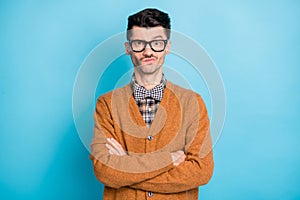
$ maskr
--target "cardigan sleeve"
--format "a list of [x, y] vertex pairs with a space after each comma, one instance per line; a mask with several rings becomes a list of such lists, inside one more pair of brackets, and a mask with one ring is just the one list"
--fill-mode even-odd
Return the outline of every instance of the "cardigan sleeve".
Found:
[[212, 146], [211, 139], [209, 131], [209, 120], [206, 108], [203, 101], [199, 95], [197, 95], [197, 99], [199, 107], [199, 112], [194, 115], [191, 119], [195, 119], [191, 123], [187, 129], [186, 134], [186, 147], [185, 152], [186, 156], [186, 160], [178, 166], [171, 169], [157, 176], [145, 181], [129, 186], [132, 188], [155, 192], [162, 193], [173, 193], [185, 191], [192, 189], [205, 184], [210, 180], [213, 172], [214, 163], [213, 162]]
[[[154, 153], [144, 154], [140, 155], [136, 154], [132, 154], [123, 156], [111, 155], [105, 146], [107, 142], [106, 138], [112, 137], [118, 141], [118, 138], [115, 132], [110, 110], [108, 105], [108, 101], [100, 97], [98, 100], [96, 105], [94, 135], [91, 146], [91, 152], [90, 159], [93, 161], [94, 171], [96, 178], [105, 185], [114, 188], [118, 188], [135, 184], [147, 180], [163, 173], [174, 167], [172, 161], [170, 153], [166, 151], [158, 151]], [[148, 167], [151, 166], [158, 170], [150, 170]], [[154, 163], [160, 166], [165, 166], [155, 168]]]

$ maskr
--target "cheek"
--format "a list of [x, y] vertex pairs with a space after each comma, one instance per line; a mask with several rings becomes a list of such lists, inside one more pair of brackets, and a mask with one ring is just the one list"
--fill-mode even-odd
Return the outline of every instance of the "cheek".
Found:
[[159, 55], [158, 54], [159, 61], [162, 61], [160, 62], [164, 61], [165, 57], [165, 55], [167, 54], [163, 53]]
[[135, 54], [131, 54], [131, 59], [134, 64], [138, 64], [139, 62], [139, 55]]

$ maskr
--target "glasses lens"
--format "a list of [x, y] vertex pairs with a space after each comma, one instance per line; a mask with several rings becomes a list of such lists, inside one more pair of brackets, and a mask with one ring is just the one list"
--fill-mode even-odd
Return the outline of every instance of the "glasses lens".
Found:
[[142, 51], [145, 47], [145, 41], [139, 40], [135, 40], [131, 41], [131, 47], [133, 51]]
[[152, 50], [159, 51], [163, 51], [165, 47], [165, 41], [163, 40], [153, 40], [155, 41], [151, 41], [151, 47], [154, 49]]

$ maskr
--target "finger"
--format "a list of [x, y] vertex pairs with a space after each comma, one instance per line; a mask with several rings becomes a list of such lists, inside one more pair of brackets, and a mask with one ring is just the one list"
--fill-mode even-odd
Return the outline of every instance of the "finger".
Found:
[[183, 163], [185, 161], [185, 157], [181, 157], [180, 159], [180, 163]]
[[122, 147], [117, 141], [112, 138], [110, 139], [112, 140], [110, 140], [112, 144], [113, 144], [117, 151], [118, 151], [119, 155], [125, 155], [125, 153]]
[[179, 155], [178, 159], [175, 161], [176, 165], [177, 166], [183, 162], [185, 161], [186, 156], [183, 151], [179, 151], [178, 150], [177, 155]]
[[112, 155], [116, 155], [113, 150], [109, 150], [109, 153]]
[[113, 145], [114, 149], [118, 150], [117, 149], [119, 148], [115, 141], [111, 138], [107, 138], [107, 140], [112, 147]]
[[173, 161], [173, 165], [176, 166], [180, 165], [179, 164], [177, 160], [175, 161]]
[[121, 145], [120, 146], [120, 142], [119, 144], [115, 139], [111, 138], [107, 138], [107, 140], [114, 148], [118, 153], [118, 155], [122, 156], [126, 154], [125, 153]]
[[108, 140], [115, 148], [119, 153], [121, 155], [125, 155], [125, 152], [119, 142], [118, 142], [113, 138], [108, 138]]
[[180, 150], [176, 152], [177, 158], [178, 159], [180, 159], [183, 155], [184, 157], [184, 152]]
[[120, 143], [113, 138], [110, 139], [110, 140], [114, 145], [120, 149], [124, 150], [123, 149], [123, 148]]
[[176, 160], [177, 160], [183, 155], [182, 152], [178, 151], [176, 151], [175, 154]]
[[186, 156], [184, 153], [181, 157], [184, 161], [186, 157]]
[[173, 163], [175, 163], [177, 159], [176, 152], [172, 152], [171, 155], [171, 156]]
[[104, 145], [106, 146], [106, 147], [109, 151], [109, 153], [113, 155], [114, 154], [115, 155], [119, 155], [119, 153], [114, 147], [109, 144]]
[[172, 158], [172, 161], [175, 162], [179, 159], [181, 155], [180, 154], [177, 150], [176, 152], [172, 152], [171, 154]]
[[178, 166], [186, 160], [180, 158], [180, 159], [176, 161], [174, 165], [177, 166]]
[[180, 156], [180, 157], [184, 157], [185, 159], [186, 156], [184, 152], [182, 151], [179, 152]]
[[106, 145], [108, 148], [108, 150], [111, 155], [118, 155], [118, 153], [112, 146], [108, 146], [108, 144]]
[[182, 162], [185, 161], [186, 155], [184, 154], [180, 156], [180, 159]]
[[178, 159], [177, 160], [173, 160], [173, 164], [174, 166], [178, 166], [180, 163]]

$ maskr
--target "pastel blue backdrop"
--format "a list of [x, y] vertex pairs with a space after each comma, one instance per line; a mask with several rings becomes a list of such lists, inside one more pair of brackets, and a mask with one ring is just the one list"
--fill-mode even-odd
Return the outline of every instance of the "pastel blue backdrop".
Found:
[[[210, 183], [200, 188], [199, 199], [209, 200], [228, 199], [300, 199], [300, 135], [299, 115], [300, 111], [300, 70], [299, 66], [300, 60], [300, 2], [295, 0], [279, 1], [186, 1], [148, 0], [74, 1], [68, 0], [54, 1], [20, 0], [10, 1], [1, 0], [0, 5], [0, 122], [0, 199], [28, 199], [32, 200], [45, 199], [101, 199], [103, 186], [94, 177], [88, 152], [80, 140], [74, 124], [72, 112], [72, 95], [75, 78], [81, 64], [94, 47], [109, 37], [125, 30], [127, 16], [146, 7], [155, 7], [170, 13], [172, 21], [172, 28], [189, 36], [203, 46], [217, 65], [224, 82], [227, 98], [227, 111], [225, 125], [220, 138], [214, 148], [215, 170]], [[128, 63], [128, 57], [122, 57], [113, 64], [119, 65], [121, 61]], [[205, 101], [209, 103], [209, 97], [204, 90]]]

